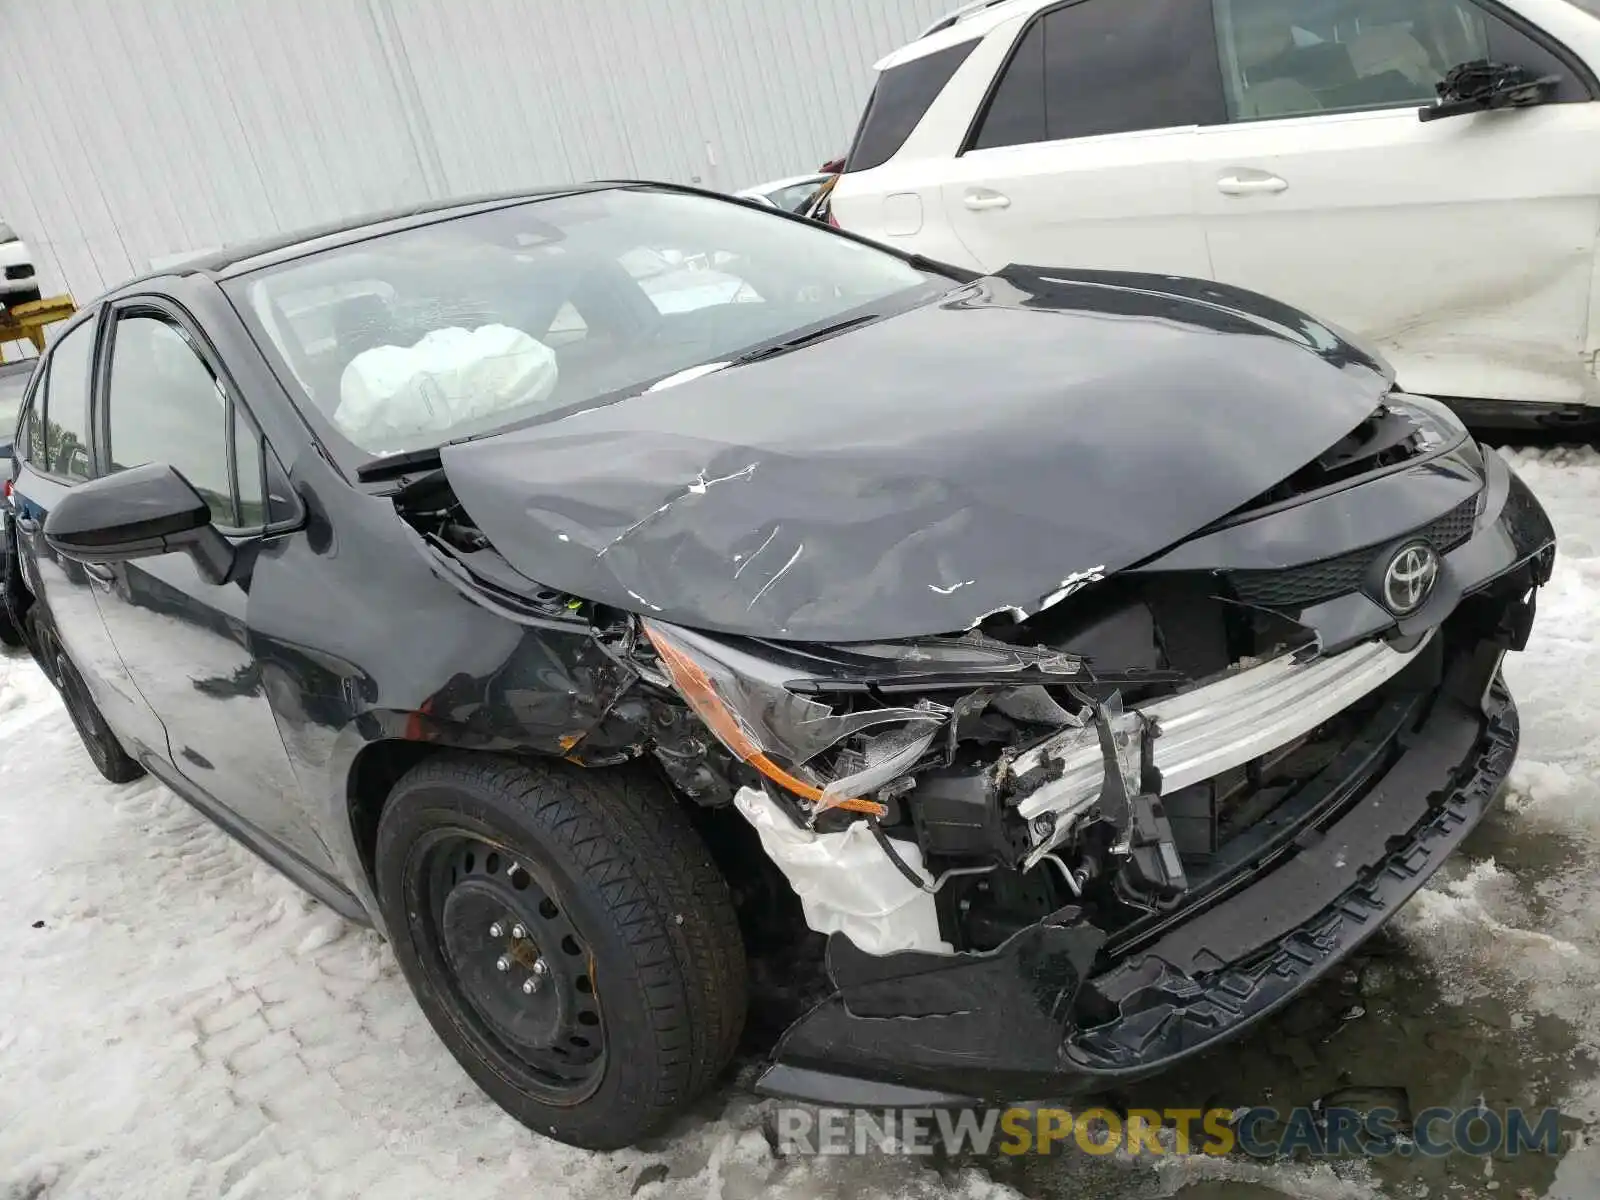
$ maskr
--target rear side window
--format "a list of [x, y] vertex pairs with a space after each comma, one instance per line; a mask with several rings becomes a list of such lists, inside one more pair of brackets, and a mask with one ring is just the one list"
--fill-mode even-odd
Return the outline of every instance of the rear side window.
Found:
[[844, 169], [847, 173], [875, 168], [889, 160], [899, 149], [978, 42], [974, 39], [931, 53], [881, 72], [856, 134]]
[[1210, 7], [1190, 0], [1079, 0], [1045, 13], [1028, 28], [997, 84], [970, 148], [978, 149], [1146, 130], [1220, 123], [1227, 118]]
[[53, 350], [40, 398], [34, 403], [34, 411], [43, 413], [42, 438], [30, 436], [29, 453], [34, 464], [56, 475], [75, 481], [85, 481], [91, 476], [92, 462], [88, 436], [88, 402], [96, 323], [92, 319], [75, 327], [63, 337]]

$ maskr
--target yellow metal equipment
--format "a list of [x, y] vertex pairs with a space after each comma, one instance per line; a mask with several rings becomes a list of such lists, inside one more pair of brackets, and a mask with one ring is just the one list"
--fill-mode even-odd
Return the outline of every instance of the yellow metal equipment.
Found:
[[67, 319], [75, 313], [76, 307], [70, 295], [59, 295], [0, 309], [0, 362], [5, 361], [3, 346], [6, 342], [28, 340], [41, 352], [45, 349], [44, 326]]

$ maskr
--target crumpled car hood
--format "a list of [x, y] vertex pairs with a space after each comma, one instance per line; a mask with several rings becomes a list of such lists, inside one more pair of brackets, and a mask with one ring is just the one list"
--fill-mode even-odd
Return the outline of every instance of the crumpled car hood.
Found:
[[1244, 504], [1321, 453], [1368, 417], [1393, 380], [1388, 368], [1308, 316], [1237, 288], [1171, 277], [1013, 268], [955, 289], [938, 301], [798, 350], [496, 436], [443, 448], [445, 474], [467, 513], [517, 571], [564, 593], [703, 630], [796, 640], [846, 642], [960, 632], [996, 610], [1030, 615], [1080, 587], [1151, 556]]

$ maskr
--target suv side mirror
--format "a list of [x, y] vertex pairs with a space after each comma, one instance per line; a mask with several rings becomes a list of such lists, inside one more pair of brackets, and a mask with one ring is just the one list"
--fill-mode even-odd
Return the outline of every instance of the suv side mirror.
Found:
[[234, 565], [234, 547], [213, 527], [209, 505], [177, 470], [165, 464], [150, 464], [102, 477], [73, 488], [50, 510], [43, 527], [45, 541], [61, 556], [84, 563], [119, 562], [182, 550], [190, 554], [209, 583], [225, 583]]
[[1536, 76], [1530, 71], [1517, 65], [1477, 60], [1454, 67], [1436, 87], [1439, 97], [1435, 104], [1419, 109], [1419, 119], [1425, 122], [1445, 117], [1506, 108], [1528, 107], [1545, 102], [1561, 81], [1560, 75]]

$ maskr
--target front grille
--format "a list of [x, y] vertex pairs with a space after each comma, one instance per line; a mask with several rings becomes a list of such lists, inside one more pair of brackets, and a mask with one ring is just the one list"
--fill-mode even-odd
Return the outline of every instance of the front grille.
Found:
[[27, 264], [9, 266], [5, 267], [5, 279], [10, 280], [17, 280], [31, 277], [34, 273], [32, 266]]
[[[1224, 576], [1235, 597], [1245, 603], [1272, 608], [1300, 608], [1358, 591], [1383, 547], [1368, 547], [1328, 559], [1278, 570], [1227, 572]], [[1476, 520], [1478, 497], [1474, 496], [1416, 532], [1413, 536], [1427, 541], [1442, 555], [1457, 547], [1471, 535]]]
[[1352, 592], [1358, 589], [1374, 556], [1371, 549], [1364, 549], [1315, 563], [1280, 570], [1231, 572], [1227, 577], [1236, 597], [1246, 603], [1268, 607], [1299, 607]]

